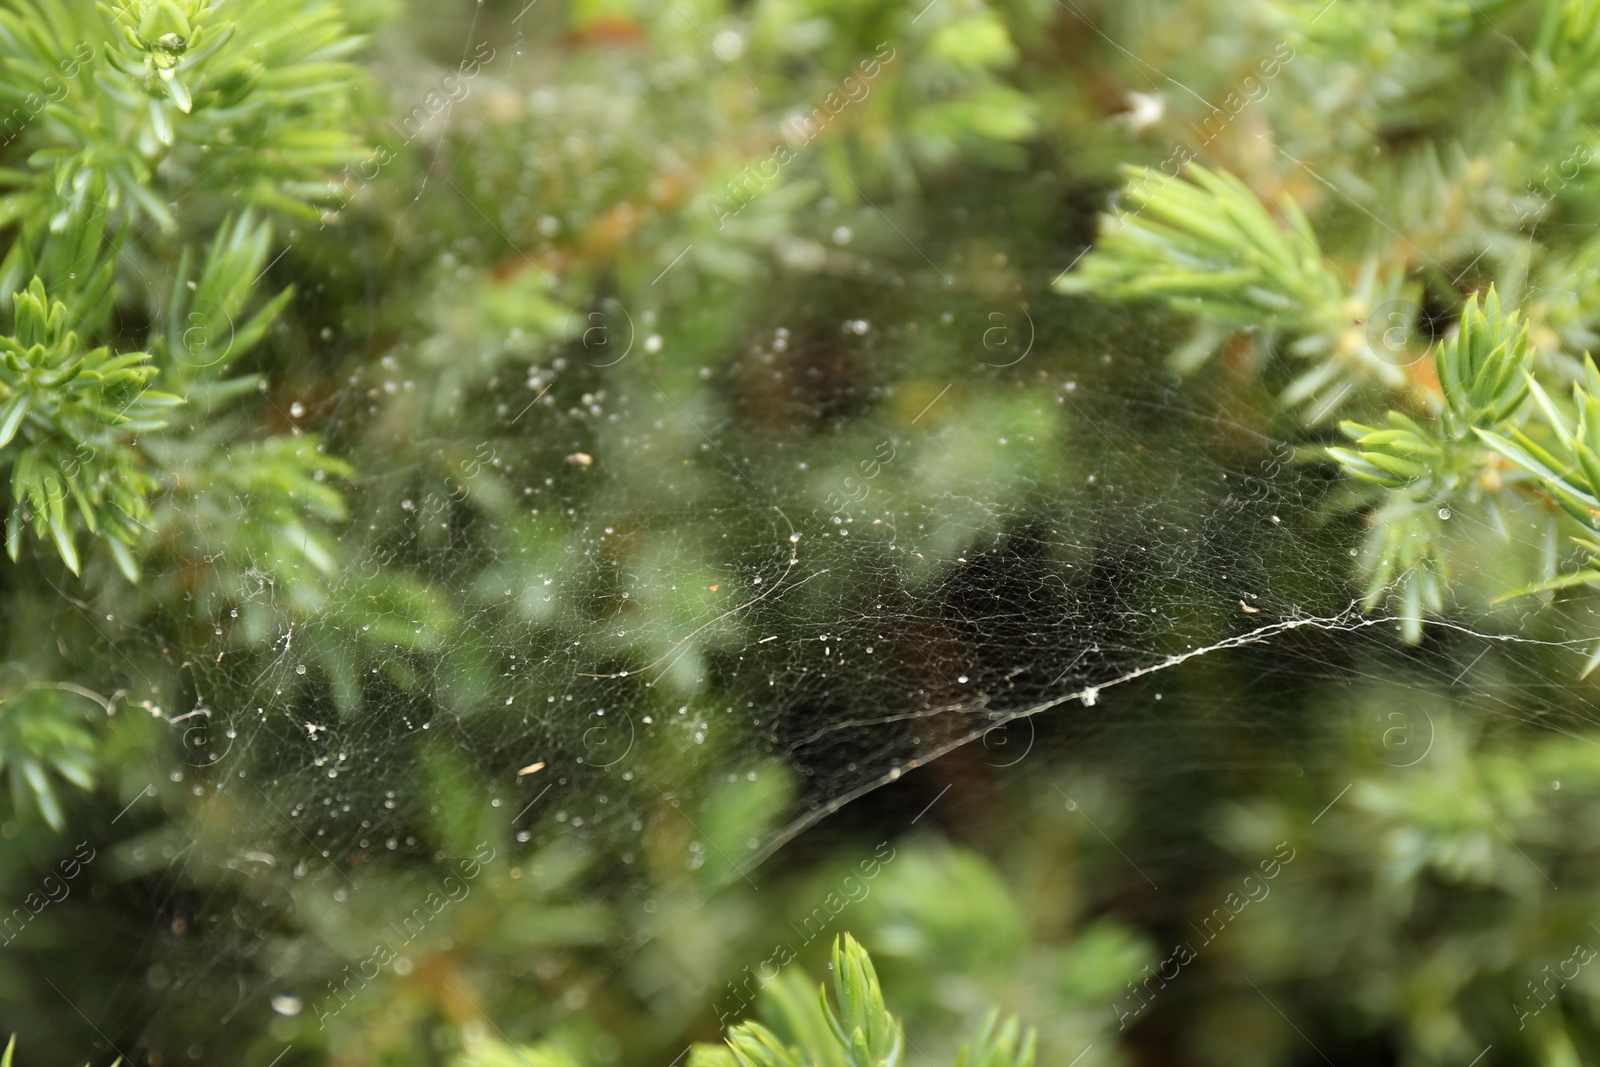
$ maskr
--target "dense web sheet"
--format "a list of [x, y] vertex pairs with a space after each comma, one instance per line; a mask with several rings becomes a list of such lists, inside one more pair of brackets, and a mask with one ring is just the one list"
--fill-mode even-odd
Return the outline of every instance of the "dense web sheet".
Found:
[[[964, 749], [1001, 777], [1056, 763], [1088, 732], [1125, 732], [1151, 754], [1151, 773], [1181, 776], [1196, 760], [1225, 768], [1229, 753], [1196, 754], [1182, 735], [1209, 727], [1257, 734], [1251, 757], [1293, 789], [1323, 758], [1273, 709], [1276, 696], [1307, 687], [1408, 686], [1561, 731], [1593, 723], [1570, 699], [1590, 634], [1576, 618], [1569, 638], [1519, 635], [1514, 613], [1434, 626], [1423, 650], [1406, 651], [1395, 619], [1353, 605], [1349, 548], [1359, 531], [1329, 529], [1320, 474], [1268, 431], [1231, 422], [1164, 371], [1122, 360], [1045, 357], [1048, 335], [1029, 358], [1005, 369], [975, 360], [965, 377], [902, 402], [888, 386], [874, 400], [910, 412], [890, 431], [863, 434], [847, 465], [813, 466], [805, 439], [681, 406], [662, 391], [559, 351], [499, 394], [505, 423], [476, 455], [513, 496], [572, 532], [566, 543], [497, 548], [449, 515], [450, 478], [367, 460], [369, 478], [407, 485], [344, 536], [387, 532], [361, 566], [332, 585], [332, 600], [401, 560], [437, 577], [463, 612], [448, 629], [402, 604], [359, 624], [314, 613], [253, 655], [229, 632], [234, 613], [279, 595], [268, 580], [238, 591], [224, 618], [182, 642], [105, 622], [108, 654], [142, 662], [156, 647], [184, 681], [167, 705], [144, 709], [165, 722], [190, 767], [149, 789], [188, 799], [209, 838], [133, 837], [119, 862], [210, 887], [211, 898], [150, 902], [159, 913], [212, 916], [180, 983], [184, 1019], [203, 1001], [223, 1019], [267, 1018], [275, 997], [295, 997], [294, 959], [263, 965], [250, 942], [281, 908], [337, 925], [341, 906], [360, 907], [364, 865], [429, 848], [418, 825], [442, 826], [470, 782], [490, 795], [490, 812], [453, 840], [501, 832], [534, 871], [562, 839], [595, 844], [621, 863], [609, 893], [628, 895], [626, 872], [667, 809], [682, 814], [671, 863], [711, 872], [692, 909], [738, 879], [760, 885], [767, 862], [798, 834], [875, 790]], [[966, 322], [935, 314], [857, 331], [856, 319], [834, 327], [843, 338], [889, 336], [854, 358], [893, 371], [896, 341], [923, 329], [982, 334], [988, 314]], [[1548, 709], [1505, 698], [1502, 681], [1476, 682], [1489, 663], [1506, 667], [1524, 647], [1550, 663]], [[709, 810], [668, 764], [696, 759], [727, 780], [745, 824]], [[635, 499], [629, 463], [658, 449], [682, 452], [680, 483]], [[1375, 722], [1368, 738], [1390, 763], [1431, 746], [1433, 724]], [[339, 653], [366, 644], [360, 706], [342, 711], [331, 691]], [[683, 920], [644, 901], [624, 956]], [[1004, 406], [977, 426], [939, 413], [953, 394]], [[1017, 458], [975, 467], [972, 434], [991, 434]], [[515, 450], [518, 426], [555, 438], [542, 461]], [[591, 405], [543, 403], [570, 374]], [[475, 661], [471, 670], [429, 641], [431, 624]], [[599, 418], [622, 447], [604, 452], [589, 428]], [[461, 855], [432, 852], [442, 878]], [[1201, 444], [1230, 438], [1225, 455]], [[125, 813], [137, 825], [141, 792]], [[1066, 460], [1029, 467], [1040, 453]]]

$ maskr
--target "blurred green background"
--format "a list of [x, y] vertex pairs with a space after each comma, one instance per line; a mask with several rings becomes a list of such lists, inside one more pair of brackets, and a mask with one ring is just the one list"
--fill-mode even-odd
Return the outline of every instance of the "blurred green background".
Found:
[[[17, 512], [0, 581], [7, 650], [0, 681], [0, 1029], [17, 1034], [17, 1062], [662, 1066], [755, 1014], [776, 975], [821, 977], [834, 936], [850, 932], [871, 952], [915, 1063], [946, 1064], [994, 1006], [1037, 1028], [1041, 1065], [1576, 1064], [1600, 1060], [1600, 752], [1588, 657], [1600, 630], [1588, 591], [1504, 599], [1576, 560], [1548, 493], [1497, 505], [1502, 465], [1384, 508], [1329, 460], [1338, 422], [1441, 391], [1429, 354], [1490, 284], [1529, 327], [1528, 364], [1566, 385], [1600, 321], [1600, 182], [1587, 166], [1600, 4], [1583, 0], [912, 0], [180, 0], [104, 5], [0, 0], [0, 86], [17, 126], [0, 149], [8, 294], [41, 277], [66, 326], [16, 303], [2, 399], [34, 397], [4, 438]], [[1295, 261], [1112, 235], [1114, 209], [1163, 214], [1185, 160], [1240, 177], [1238, 198], [1274, 205], [1268, 252], [1303, 209], [1321, 242]], [[23, 374], [70, 326], [90, 344], [150, 353], [148, 383]], [[1256, 218], [1220, 194], [1189, 221], [1202, 238]], [[82, 512], [53, 512], [84, 470]], [[83, 76], [55, 61], [89, 44]]]

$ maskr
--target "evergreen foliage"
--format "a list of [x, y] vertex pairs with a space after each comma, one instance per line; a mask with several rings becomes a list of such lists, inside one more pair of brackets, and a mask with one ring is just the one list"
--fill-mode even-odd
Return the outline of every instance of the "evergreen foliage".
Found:
[[[1280, 4], [1276, 14], [1308, 54], [1313, 76], [1338, 68], [1342, 84], [1371, 89], [1358, 120], [1366, 137], [1331, 143], [1316, 136], [1316, 124], [1283, 123], [1280, 155], [1319, 187], [1311, 200], [1327, 220], [1348, 227], [1341, 240], [1327, 248], [1296, 199], [1280, 195], [1271, 215], [1256, 190], [1270, 182], [1258, 175], [1233, 176], [1190, 163], [1181, 179], [1135, 168], [1094, 249], [1056, 288], [1115, 301], [1162, 305], [1197, 321], [1195, 338], [1173, 354], [1173, 368], [1189, 374], [1230, 335], [1247, 337], [1268, 377], [1280, 353], [1291, 368], [1278, 400], [1313, 428], [1335, 413], [1354, 415], [1341, 429], [1356, 445], [1327, 451], [1355, 481], [1384, 490], [1347, 492], [1344, 504], [1366, 510], [1371, 528], [1361, 557], [1367, 609], [1392, 603], [1410, 641], [1421, 640], [1423, 618], [1444, 612], [1463, 521], [1488, 524], [1508, 545], [1531, 513], [1553, 529], [1558, 517], [1540, 501], [1559, 503], [1567, 531], [1586, 554], [1593, 542], [1582, 431], [1590, 336], [1580, 324], [1600, 314], [1576, 286], [1592, 239], [1572, 223], [1592, 189], [1583, 73], [1600, 8], [1583, 0], [1546, 4], [1457, 5]], [[1451, 66], [1526, 8], [1542, 9], [1526, 63], [1499, 70], [1493, 121], [1463, 125], [1434, 94], [1460, 83]], [[1587, 559], [1544, 552], [1534, 581], [1495, 591], [1550, 590], [1589, 583]], [[1383, 134], [1401, 126], [1415, 131], [1402, 148], [1385, 151]], [[1550, 396], [1576, 389], [1572, 407]]]
[[[830, 1003], [826, 984], [820, 988], [816, 998], [808, 996], [804, 982], [786, 975], [766, 989], [764, 1006], [775, 1021], [776, 1030], [753, 1020], [730, 1027], [724, 1045], [696, 1044], [687, 1062], [693, 1067], [900, 1067], [910, 1056], [900, 1022], [887, 1009], [878, 977], [868, 954], [848, 933], [834, 941], [830, 960], [835, 1003]], [[1015, 1019], [1000, 1020], [997, 1012], [989, 1013], [971, 1042], [961, 1047], [953, 1067], [1034, 1067], [1035, 1041], [1032, 1031], [1023, 1031]], [[517, 1062], [562, 1067], [571, 1063], [556, 1050], [536, 1048], [518, 1050], [491, 1041], [461, 1057], [461, 1067], [499, 1067]]]
[[[266, 404], [260, 374], [232, 372], [260, 346], [294, 294], [290, 288], [270, 294], [261, 283], [276, 245], [265, 212], [316, 220], [319, 205], [336, 206], [340, 187], [327, 172], [356, 158], [354, 70], [342, 63], [362, 42], [342, 26], [336, 6], [311, 0], [223, 4], [204, 0], [135, 0], [119, 5], [23, 1], [0, 13], [0, 99], [12, 109], [1, 120], [11, 164], [1, 175], [0, 218], [11, 226], [0, 281], [8, 306], [0, 387], [0, 460], [9, 470], [12, 498], [6, 530], [8, 555], [19, 561], [29, 532], [78, 575], [86, 534], [103, 548], [125, 580], [136, 583], [148, 568], [190, 567], [245, 498], [261, 509], [255, 556], [287, 579], [304, 561], [326, 572], [334, 565], [305, 519], [338, 521], [345, 513], [337, 492], [322, 479], [348, 471], [302, 435], [255, 438], [248, 421]], [[54, 730], [27, 729], [27, 747], [0, 755], [55, 826], [62, 819], [48, 769], [87, 789], [83, 731], [65, 723]], [[217, 462], [230, 444], [252, 453]]]

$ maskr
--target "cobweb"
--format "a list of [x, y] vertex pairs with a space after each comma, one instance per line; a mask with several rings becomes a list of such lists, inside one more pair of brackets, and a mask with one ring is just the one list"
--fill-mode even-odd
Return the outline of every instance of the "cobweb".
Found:
[[[1294, 778], [1322, 761], [1289, 709], [1300, 694], [1386, 675], [1448, 690], [1500, 716], [1565, 731], [1597, 721], [1575, 686], [1597, 620], [1573, 613], [1455, 603], [1417, 649], [1402, 645], [1397, 619], [1354, 605], [1360, 520], [1326, 506], [1333, 473], [1315, 460], [1316, 434], [1250, 410], [1204, 374], [1181, 380], [1162, 361], [1180, 334], [1141, 311], [1113, 314], [1050, 295], [1049, 284], [1084, 243], [1035, 231], [1026, 205], [1065, 198], [1051, 174], [985, 178], [934, 206], [943, 230], [906, 236], [882, 211], [821, 205], [803, 219], [821, 238], [846, 227], [872, 278], [790, 270], [741, 336], [716, 339], [683, 306], [730, 299], [727, 286], [672, 260], [674, 297], [595, 301], [559, 343], [390, 353], [317, 400], [307, 419], [360, 470], [351, 519], [334, 534], [352, 564], [326, 580], [319, 602], [290, 604], [270, 560], [236, 560], [241, 587], [173, 633], [105, 619], [107, 664], [163, 664], [179, 688], [164, 701], [118, 711], [160, 723], [165, 748], [111, 830], [124, 874], [141, 879], [119, 952], [166, 973], [156, 1013], [137, 1024], [150, 1046], [172, 1046], [198, 1025], [261, 1030], [299, 989], [294, 958], [261, 959], [256, 942], [306, 918], [311, 896], [326, 925], [365, 891], [368, 871], [403, 862], [449, 874], [467, 842], [494, 837], [520, 857], [574, 839], [606, 856], [609, 896], [650, 895], [638, 866], [662, 817], [683, 817], [682, 869], [713, 869], [696, 906], [741, 879], [756, 885], [798, 835], [958, 751], [975, 752], [995, 777], [1059, 765], [1088, 734], [1128, 732], [1156, 775], [1183, 730], [1249, 728]], [[1472, 673], [1492, 650], [1515, 647], [1548, 668], [1546, 685], [1514, 706]], [[701, 824], [706, 781], [745, 783], [752, 825], [739, 835]], [[887, 835], [963, 799], [927, 786], [907, 795]], [[642, 911], [622, 957], [682, 917]], [[107, 1011], [122, 1029], [143, 1002], [132, 974]], [[386, 600], [374, 590], [400, 572], [438, 592]], [[980, 245], [1006, 286], [967, 286]], [[440, 266], [440, 285], [467, 289], [485, 279]], [[266, 634], [251, 620], [296, 619]], [[984, 185], [1005, 181], [1017, 207]], [[425, 195], [455, 195], [435, 179]]]
[[[440, 633], [461, 654], [366, 651], [359, 710], [340, 710], [326, 675], [329, 654], [366, 640], [342, 614], [286, 627], [254, 652], [220, 619], [186, 642], [129, 628], [114, 641], [137, 659], [159, 642], [184, 683], [168, 707], [156, 709], [185, 765], [150, 783], [198, 827], [187, 840], [163, 824], [121, 846], [124, 867], [147, 877], [151, 926], [138, 955], [180, 975], [144, 1032], [157, 1047], [209, 1016], [230, 1026], [263, 1027], [289, 996], [312, 1000], [288, 961], [269, 967], [251, 946], [258, 933], [304, 913], [308, 894], [335, 910], [362, 895], [366, 870], [399, 856], [449, 875], [462, 855], [440, 839], [451, 805], [486, 801], [497, 815], [473, 827], [530, 859], [563, 837], [600, 849], [612, 865], [607, 895], [649, 897], [648, 879], [628, 875], [665, 810], [686, 820], [681, 867], [716, 871], [692, 906], [715, 906], [718, 885], [760, 881], [788, 842], [864, 797], [967, 748], [997, 777], [1057, 765], [1086, 733], [1129, 730], [1158, 758], [1169, 734], [1205, 724], [1261, 731], [1290, 776], [1319, 761], [1295, 731], [1290, 694], [1401, 672], [1466, 694], [1486, 649], [1516, 644], [1556, 653], [1554, 675], [1576, 683], [1588, 630], [1572, 619], [1572, 640], [1521, 634], [1514, 615], [1432, 626], [1423, 649], [1405, 649], [1396, 619], [1353, 605], [1355, 524], [1320, 512], [1327, 472], [1293, 459], [1289, 435], [1235, 421], [1151, 362], [1059, 352], [1070, 311], [1049, 310], [1044, 272], [1032, 279], [1039, 337], [1030, 356], [1008, 368], [977, 359], [965, 378], [917, 396], [901, 426], [842, 445], [696, 411], [567, 347], [499, 391], [512, 422], [538, 392], [570, 372], [580, 404], [540, 406], [519, 418], [558, 445], [524, 451], [500, 428], [482, 458], [540, 516], [557, 514], [567, 534], [518, 551], [444, 514], [438, 465], [385, 469], [378, 454], [364, 458], [366, 477], [393, 486], [344, 537], [386, 533], [328, 596], [355, 597], [401, 560], [446, 586], [462, 615]], [[989, 311], [913, 313], [857, 333], [876, 311], [865, 301], [851, 320], [775, 327], [768, 343], [808, 330], [885, 339], [860, 353], [889, 382], [904, 374], [905, 338], [940, 328], [981, 338]], [[748, 804], [769, 816], [740, 837], [704, 824], [699, 778], [749, 783]], [[1570, 699], [1514, 707], [1485, 688], [1490, 713], [1572, 729]], [[629, 457], [656, 449], [688, 469], [682, 486], [637, 483]], [[912, 795], [884, 834], [903, 834], [933, 806], [963, 803], [929, 788]], [[682, 919], [681, 910], [640, 916], [623, 956]], [[427, 643], [429, 619], [394, 610], [384, 624]], [[177, 914], [210, 919], [180, 946], [168, 935]], [[977, 428], [939, 409], [973, 408], [1003, 398]], [[126, 812], [130, 828], [153, 816], [141, 791]], [[713, 372], [705, 392], [736, 391], [732, 373]], [[266, 580], [238, 600], [276, 596]], [[884, 385], [874, 403], [894, 405], [894, 386]], [[1231, 437], [1223, 455], [1204, 446]]]

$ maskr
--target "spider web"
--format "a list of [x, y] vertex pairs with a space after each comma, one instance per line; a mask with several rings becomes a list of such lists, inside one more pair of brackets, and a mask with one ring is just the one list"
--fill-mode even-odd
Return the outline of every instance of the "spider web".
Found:
[[[410, 691], [380, 679], [354, 713], [335, 707], [315, 651], [359, 641], [339, 619], [288, 628], [254, 655], [222, 626], [189, 648], [163, 641], [188, 685], [164, 716], [186, 766], [167, 773], [162, 792], [192, 794], [188, 840], [166, 825], [124, 846], [123, 860], [175, 894], [149, 900], [159, 918], [143, 951], [190, 978], [145, 1032], [156, 1045], [208, 1015], [229, 1026], [266, 1026], [276, 996], [314, 1002], [291, 953], [268, 965], [248, 948], [255, 933], [286, 920], [336, 925], [339, 907], [390, 908], [361, 901], [365, 869], [395, 857], [445, 878], [462, 855], [430, 834], [465, 797], [498, 814], [478, 825], [533, 869], [554, 841], [575, 840], [608, 856], [607, 897], [650, 896], [649, 879], [628, 873], [664, 817], [682, 817], [681, 869], [712, 872], [692, 901], [642, 920], [614, 950], [627, 957], [741, 880], [757, 886], [789, 842], [865, 797], [965, 749], [1000, 778], [1058, 765], [1087, 732], [1134, 731], [1161, 750], [1160, 732], [1192, 718], [1241, 725], [1239, 702], [1301, 687], [1325, 689], [1399, 672], [1489, 706], [1489, 713], [1567, 731], [1595, 722], [1565, 692], [1530, 710], [1467, 678], [1492, 647], [1553, 651], [1573, 686], [1587, 649], [1583, 619], [1567, 619], [1572, 639], [1523, 636], [1506, 616], [1434, 625], [1425, 650], [1406, 652], [1397, 620], [1352, 605], [1354, 524], [1328, 523], [1317, 507], [1326, 488], [1317, 469], [1288, 462], [1286, 441], [1230, 421], [1157, 369], [1060, 358], [1045, 377], [977, 365], [960, 388], [970, 404], [999, 392], [1057, 420], [1051, 437], [997, 418], [997, 466], [961, 471], [974, 433], [958, 419], [936, 419], [941, 392], [897, 433], [864, 435], [865, 450], [777, 438], [727, 419], [706, 429], [649, 383], [606, 381], [606, 406], [629, 423], [621, 450], [595, 438], [592, 465], [555, 459], [580, 486], [550, 502], [546, 466], [509, 460], [504, 437], [493, 438], [509, 482], [566, 521], [565, 541], [525, 557], [469, 534], [424, 543], [428, 511], [403, 494], [380, 507], [401, 519], [362, 566], [379, 575], [403, 554], [468, 605], [446, 636], [495, 669], [473, 676], [441, 654]], [[707, 823], [699, 776], [737, 781], [759, 818], [740, 835]], [[660, 448], [696, 467], [691, 492], [631, 485], [628, 454]], [[172, 911], [215, 917], [201, 944], [167, 945]], [[962, 797], [911, 795], [884, 834], [907, 832], [934, 804], [962, 805]], [[595, 418], [586, 408], [536, 407], [546, 436]], [[365, 466], [371, 478], [406, 483], [437, 476], [437, 468]], [[1316, 766], [1281, 716], [1282, 765]], [[1006, 433], [1054, 462], [1010, 467]], [[1196, 448], [1221, 433], [1244, 437], [1241, 460]], [[849, 479], [870, 488], [864, 500], [826, 502]], [[982, 311], [946, 327], [978, 333], [991, 322]], [[942, 315], [930, 312], [900, 328], [936, 329]], [[520, 381], [502, 392], [511, 411], [529, 389]], [[423, 631], [426, 621], [396, 613], [390, 625]], [[118, 641], [148, 650], [154, 636], [133, 632]], [[1197, 670], [1227, 662], [1209, 687]], [[383, 655], [364, 668], [383, 679]], [[873, 358], [897, 359], [890, 341]]]

